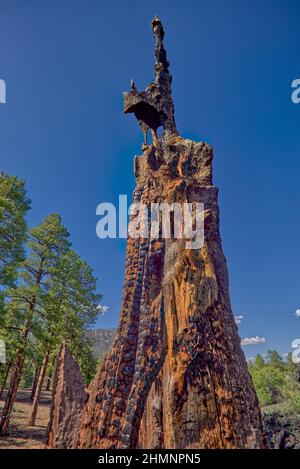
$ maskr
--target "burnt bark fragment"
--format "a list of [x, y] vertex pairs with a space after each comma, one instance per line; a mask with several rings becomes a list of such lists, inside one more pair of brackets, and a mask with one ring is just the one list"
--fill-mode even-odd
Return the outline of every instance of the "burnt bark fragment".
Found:
[[47, 448], [51, 449], [65, 449], [74, 447], [81, 421], [82, 413], [86, 399], [86, 394], [81, 372], [77, 363], [68, 350], [65, 343], [63, 343], [59, 352], [53, 386], [52, 399], [52, 403], [50, 411], [50, 420], [47, 430]]

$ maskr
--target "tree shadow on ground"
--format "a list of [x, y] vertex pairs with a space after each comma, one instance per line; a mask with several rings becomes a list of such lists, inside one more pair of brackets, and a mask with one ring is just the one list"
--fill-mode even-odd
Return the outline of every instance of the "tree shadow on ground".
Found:
[[[30, 389], [27, 389], [18, 391], [17, 398], [15, 403], [8, 436], [0, 437], [0, 449], [17, 449], [44, 448], [45, 444], [46, 430], [49, 418], [49, 410], [51, 402], [51, 392], [43, 391], [41, 398], [38, 413], [37, 424], [33, 427], [28, 426], [28, 422], [31, 411], [31, 407], [32, 403], [30, 399], [31, 391]], [[0, 403], [0, 416], [4, 405], [3, 399]], [[5, 399], [5, 393], [3, 397]]]

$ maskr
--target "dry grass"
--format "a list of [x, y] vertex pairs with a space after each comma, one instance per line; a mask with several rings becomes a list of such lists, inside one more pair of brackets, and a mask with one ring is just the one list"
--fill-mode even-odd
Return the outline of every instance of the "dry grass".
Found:
[[[40, 449], [44, 448], [45, 444], [46, 428], [48, 423], [51, 400], [51, 393], [44, 391], [40, 402], [35, 428], [28, 426], [28, 422], [31, 410], [31, 405], [30, 396], [31, 390], [19, 390], [12, 417], [10, 428], [10, 435], [6, 437], [0, 437], [0, 449]], [[4, 401], [0, 399], [0, 413], [2, 412]]]

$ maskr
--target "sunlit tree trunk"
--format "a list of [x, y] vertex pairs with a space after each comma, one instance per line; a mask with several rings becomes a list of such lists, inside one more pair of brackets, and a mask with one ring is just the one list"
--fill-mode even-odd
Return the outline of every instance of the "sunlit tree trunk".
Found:
[[32, 388], [30, 399], [32, 402], [33, 400], [35, 395], [38, 379], [40, 372], [41, 367], [37, 366], [36, 367], [35, 375], [33, 383]]

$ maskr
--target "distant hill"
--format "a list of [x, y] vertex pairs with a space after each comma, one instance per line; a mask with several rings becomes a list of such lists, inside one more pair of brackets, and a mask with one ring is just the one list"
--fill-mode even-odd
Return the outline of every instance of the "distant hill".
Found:
[[112, 328], [108, 329], [96, 329], [88, 332], [89, 337], [91, 341], [93, 354], [98, 360], [102, 361], [107, 352], [111, 350], [117, 332], [117, 328]]

